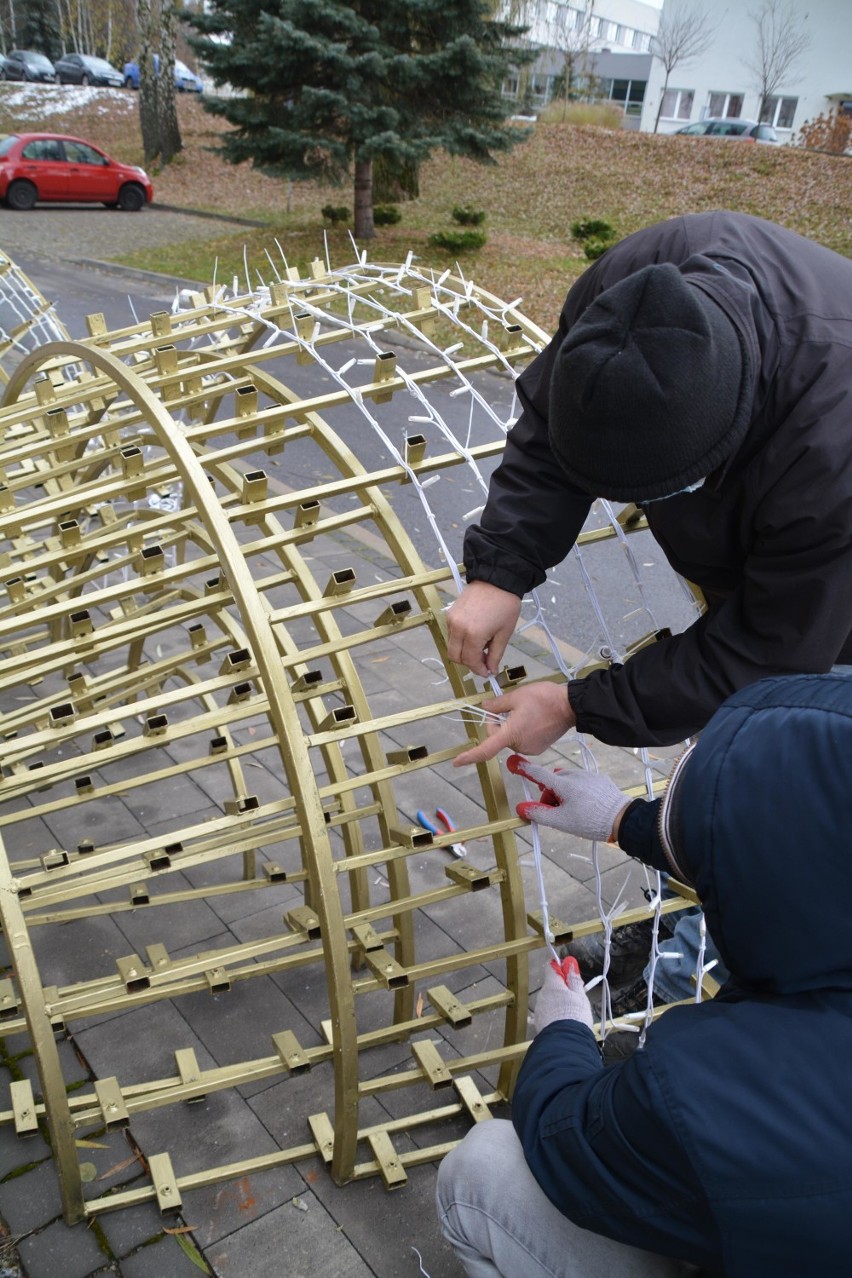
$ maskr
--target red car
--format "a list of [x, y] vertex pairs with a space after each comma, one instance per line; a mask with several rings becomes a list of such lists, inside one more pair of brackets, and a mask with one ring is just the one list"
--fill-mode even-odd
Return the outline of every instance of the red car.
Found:
[[91, 144], [76, 137], [42, 133], [16, 133], [0, 138], [0, 198], [13, 210], [29, 210], [38, 202], [94, 202], [128, 211], [137, 211], [153, 199], [153, 187], [145, 171], [138, 167], [119, 163]]

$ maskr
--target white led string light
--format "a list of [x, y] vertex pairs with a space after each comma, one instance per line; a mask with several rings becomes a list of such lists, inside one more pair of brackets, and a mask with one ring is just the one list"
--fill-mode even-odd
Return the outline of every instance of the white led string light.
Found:
[[[453, 358], [461, 342], [443, 348], [403, 314], [394, 311], [374, 295], [367, 297], [356, 286], [381, 282], [392, 292], [408, 297], [417, 285], [430, 288], [432, 308], [496, 357], [514, 382], [518, 373], [488, 334], [489, 320], [500, 325], [521, 300], [496, 310], [475, 299], [485, 314], [479, 330], [462, 319], [459, 308], [473, 299], [473, 284], [462, 280], [465, 294], [443, 287], [451, 272], [436, 277], [413, 268], [411, 253], [400, 267], [367, 266], [366, 253], [357, 254], [358, 264], [333, 272], [325, 245], [329, 278], [322, 279], [323, 290], [336, 291], [347, 300], [344, 314], [318, 308], [306, 294], [317, 287], [315, 279], [291, 283], [290, 307], [292, 327], [286, 329], [262, 314], [263, 297], [237, 303], [223, 292], [216, 304], [268, 326], [265, 348], [282, 339], [299, 347], [349, 398], [411, 484], [458, 592], [463, 589], [462, 579], [425, 490], [441, 479], [438, 473], [421, 479], [360, 394], [345, 378], [353, 368], [374, 364], [374, 357], [387, 352], [379, 340], [389, 322], [416, 340], [418, 347], [439, 357], [460, 384], [448, 393], [451, 399], [469, 395], [466, 441], [462, 442], [411, 374], [398, 364], [393, 372], [419, 407], [407, 420], [412, 424], [434, 427], [465, 462], [484, 500], [489, 488], [469, 447], [476, 411], [481, 410], [504, 435], [515, 421], [512, 416], [505, 422]], [[604, 1037], [611, 1017], [611, 998], [608, 978], [613, 927], [628, 879], [622, 884], [610, 909], [604, 903], [597, 842], [592, 843], [596, 906], [604, 930], [604, 975], [589, 982], [589, 990], [601, 984], [601, 1024]], [[337, 368], [324, 356], [316, 338], [336, 325], [365, 343], [372, 353], [371, 358], [352, 357]], [[648, 1023], [653, 1006], [654, 975], [659, 958], [658, 937], [663, 885], [657, 873], [647, 894], [653, 913], [652, 942], [649, 954], [648, 997], [645, 1012], [632, 1014]], [[621, 654], [601, 608], [580, 546], [574, 545], [573, 554], [608, 656], [616, 662]], [[534, 822], [529, 828], [546, 947], [558, 961], [548, 907], [539, 830]], [[554, 663], [567, 680], [573, 677], [549, 625], [538, 589], [525, 598], [533, 604], [533, 616], [520, 627], [521, 632], [535, 625], [543, 631]], [[607, 501], [600, 505], [626, 555], [644, 612], [658, 629], [629, 539]], [[642, 765], [648, 799], [653, 798], [654, 780], [649, 754], [644, 748], [636, 752]], [[576, 734], [583, 768], [597, 773], [597, 762], [583, 735]], [[471, 704], [461, 716], [483, 724], [492, 715]], [[375, 324], [354, 319], [355, 302], [376, 312]], [[315, 321], [309, 334], [299, 333], [294, 308]], [[494, 676], [486, 680], [495, 696], [503, 693]], [[714, 965], [703, 966], [703, 932], [698, 977]], [[266, 254], [276, 279], [282, 279], [271, 256]], [[462, 516], [465, 521], [477, 516], [481, 505]], [[638, 1030], [638, 1026], [620, 1021], [618, 1026]], [[524, 778], [524, 797], [533, 797]], [[695, 600], [684, 582], [689, 599]], [[513, 396], [512, 413], [518, 401]]]

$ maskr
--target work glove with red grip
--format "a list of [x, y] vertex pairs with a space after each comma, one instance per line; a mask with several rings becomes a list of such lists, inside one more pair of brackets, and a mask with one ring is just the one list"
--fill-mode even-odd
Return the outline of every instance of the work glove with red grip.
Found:
[[617, 816], [631, 802], [608, 776], [575, 769], [567, 771], [553, 771], [532, 763], [521, 755], [513, 754], [506, 760], [509, 771], [534, 783], [541, 792], [539, 800], [520, 802], [515, 809], [523, 819], [593, 840], [610, 841]]
[[538, 1034], [552, 1022], [560, 1020], [576, 1020], [591, 1029], [593, 1025], [593, 1015], [591, 1005], [585, 991], [577, 960], [571, 956], [566, 956], [559, 965], [554, 959], [547, 965], [544, 978], [536, 999], [533, 1021], [534, 1034]]

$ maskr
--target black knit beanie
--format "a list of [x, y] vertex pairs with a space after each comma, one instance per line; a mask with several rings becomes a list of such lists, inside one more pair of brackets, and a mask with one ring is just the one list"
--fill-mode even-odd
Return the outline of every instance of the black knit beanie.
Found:
[[591, 495], [622, 501], [642, 501], [671, 495], [702, 479], [735, 452], [744, 437], [750, 417], [744, 353], [737, 330], [722, 309], [699, 287], [688, 282], [673, 264], [649, 265], [600, 294], [568, 332], [556, 357], [550, 386], [549, 439], [554, 455], [572, 482]]

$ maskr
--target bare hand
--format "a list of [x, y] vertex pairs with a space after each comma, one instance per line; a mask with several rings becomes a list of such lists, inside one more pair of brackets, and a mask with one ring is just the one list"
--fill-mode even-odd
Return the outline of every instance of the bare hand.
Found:
[[450, 660], [465, 666], [474, 673], [482, 677], [498, 673], [505, 649], [513, 633], [520, 614], [521, 601], [517, 595], [482, 581], [474, 581], [467, 585], [447, 614], [448, 636], [448, 655]]
[[487, 725], [487, 739], [457, 756], [454, 761], [454, 767], [478, 763], [495, 757], [500, 750], [508, 748], [526, 755], [537, 755], [544, 751], [576, 724], [576, 719], [569, 702], [565, 685], [551, 682], [543, 682], [522, 685], [503, 696], [484, 700], [481, 709], [506, 717], [504, 722], [489, 721]]

